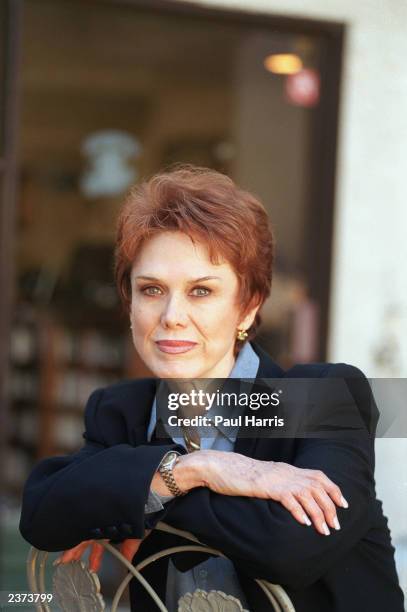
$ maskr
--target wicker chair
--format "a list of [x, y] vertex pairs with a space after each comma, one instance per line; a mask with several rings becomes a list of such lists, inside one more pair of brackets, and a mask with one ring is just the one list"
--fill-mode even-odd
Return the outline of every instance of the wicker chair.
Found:
[[[150, 585], [140, 573], [143, 568], [162, 557], [176, 553], [185, 552], [205, 552], [222, 557], [226, 557], [221, 552], [205, 545], [189, 532], [176, 529], [160, 521], [155, 528], [190, 540], [193, 544], [171, 547], [160, 551], [143, 560], [137, 566], [133, 566], [114, 546], [107, 542], [101, 542], [107, 551], [116, 557], [129, 571], [117, 589], [111, 607], [111, 612], [117, 612], [120, 600], [131, 579], [136, 578], [144, 587], [151, 596], [159, 610], [163, 612], [168, 612], [164, 604]], [[73, 612], [73, 608], [87, 612], [88, 610], [94, 612], [105, 609], [103, 598], [100, 592], [100, 584], [96, 573], [87, 572], [82, 561], [69, 564], [77, 569], [77, 574], [73, 571], [69, 577], [69, 581], [74, 587], [70, 593], [65, 590], [64, 584], [55, 579], [56, 573], [65, 566], [59, 566], [55, 569], [53, 582], [54, 593], [62, 610]], [[27, 558], [27, 575], [28, 583], [31, 593], [44, 594], [48, 593], [45, 583], [45, 569], [49, 553], [32, 547]], [[292, 602], [282, 587], [262, 579], [255, 579], [270, 603], [270, 609], [276, 612], [295, 612]], [[86, 591], [85, 601], [80, 605], [73, 605], [72, 593]], [[35, 604], [37, 612], [51, 612], [51, 608], [47, 601], [40, 601]], [[194, 606], [184, 602], [183, 610], [194, 610]], [[239, 602], [235, 605], [225, 609], [242, 609]], [[211, 609], [218, 609], [216, 605]]]

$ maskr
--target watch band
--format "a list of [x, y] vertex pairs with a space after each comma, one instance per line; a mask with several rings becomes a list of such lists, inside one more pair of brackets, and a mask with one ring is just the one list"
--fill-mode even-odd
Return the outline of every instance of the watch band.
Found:
[[[175, 458], [167, 465], [165, 461], [166, 457], [165, 455], [163, 459], [158, 469], [158, 470], [166, 484], [171, 493], [176, 496], [181, 496], [186, 494], [186, 492], [181, 490], [178, 486], [175, 480], [173, 473], [173, 468], [179, 460], [180, 454], [177, 452]], [[172, 450], [171, 453], [175, 453]]]

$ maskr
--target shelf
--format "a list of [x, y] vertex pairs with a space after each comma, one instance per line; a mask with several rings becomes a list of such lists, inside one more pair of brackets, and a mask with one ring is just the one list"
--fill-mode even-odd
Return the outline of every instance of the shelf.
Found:
[[32, 466], [34, 459], [55, 455], [64, 455], [76, 452], [83, 446], [84, 416], [87, 400], [94, 390], [121, 380], [135, 377], [139, 363], [130, 349], [131, 341], [127, 328], [114, 336], [109, 329], [97, 329], [93, 323], [88, 327], [68, 327], [47, 313], [38, 313], [29, 308], [16, 309], [14, 344], [15, 359], [11, 364], [11, 424], [13, 431], [10, 442], [17, 479], [24, 473], [25, 465]]

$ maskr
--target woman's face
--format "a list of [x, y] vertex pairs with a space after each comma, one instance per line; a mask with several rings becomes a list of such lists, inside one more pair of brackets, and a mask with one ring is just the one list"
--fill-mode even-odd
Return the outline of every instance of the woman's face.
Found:
[[258, 307], [253, 308], [243, 316], [238, 301], [238, 277], [228, 262], [217, 265], [211, 263], [205, 244], [191, 242], [191, 238], [179, 231], [165, 231], [149, 239], [144, 245], [131, 270], [132, 299], [130, 315], [134, 345], [141, 358], [156, 377], [164, 378], [228, 378], [234, 363], [234, 348], [237, 328], [249, 328], [253, 321]]

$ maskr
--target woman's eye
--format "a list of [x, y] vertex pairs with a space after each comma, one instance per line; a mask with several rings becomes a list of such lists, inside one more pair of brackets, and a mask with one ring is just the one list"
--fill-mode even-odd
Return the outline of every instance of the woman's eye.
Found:
[[143, 293], [146, 295], [152, 296], [159, 295], [161, 294], [161, 290], [159, 287], [155, 286], [149, 286], [142, 289], [142, 293]]
[[193, 295], [197, 296], [198, 297], [203, 297], [209, 295], [211, 291], [208, 289], [204, 287], [197, 287], [192, 290]]

